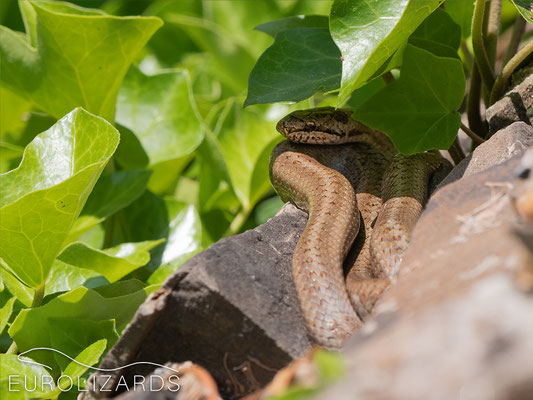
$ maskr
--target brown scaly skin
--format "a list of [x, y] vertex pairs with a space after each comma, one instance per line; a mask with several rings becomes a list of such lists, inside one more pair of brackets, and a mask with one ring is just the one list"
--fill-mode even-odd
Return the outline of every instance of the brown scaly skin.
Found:
[[[293, 276], [302, 311], [311, 335], [322, 347], [339, 348], [350, 335], [361, 325], [361, 321], [370, 311], [382, 292], [386, 289], [397, 272], [401, 257], [407, 246], [410, 234], [427, 198], [427, 186], [431, 172], [447, 162], [434, 152], [408, 156], [398, 155], [387, 136], [352, 119], [350, 110], [325, 108], [292, 112], [279, 122], [276, 129], [288, 139], [280, 144], [272, 151], [270, 173], [273, 186], [283, 200], [292, 202], [309, 213], [309, 221], [297, 245], [293, 258]], [[356, 242], [355, 248], [349, 251], [360, 228], [359, 210], [361, 211], [366, 240]], [[352, 267], [344, 280], [343, 261], [350, 251], [348, 261]]]

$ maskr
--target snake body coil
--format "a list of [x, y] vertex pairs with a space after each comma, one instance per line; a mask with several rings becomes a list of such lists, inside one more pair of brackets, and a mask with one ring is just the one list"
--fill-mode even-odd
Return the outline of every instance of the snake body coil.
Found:
[[[270, 170], [272, 185], [284, 201], [290, 201], [310, 214], [308, 223], [296, 247], [292, 260], [293, 278], [305, 321], [313, 338], [324, 347], [337, 348], [357, 329], [396, 273], [409, 239], [409, 235], [426, 202], [428, 181], [432, 172], [447, 162], [438, 154], [428, 153], [407, 156], [397, 155], [390, 140], [381, 132], [371, 129], [351, 118], [351, 110], [322, 108], [293, 112], [278, 122], [277, 129], [289, 140], [280, 143], [272, 152]], [[361, 226], [365, 239], [356, 241], [354, 248], [350, 250]], [[348, 254], [349, 271], [345, 279], [342, 265]]]

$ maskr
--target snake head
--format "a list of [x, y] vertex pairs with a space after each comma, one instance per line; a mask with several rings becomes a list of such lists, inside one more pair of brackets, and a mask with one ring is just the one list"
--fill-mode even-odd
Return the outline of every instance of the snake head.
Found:
[[332, 107], [324, 107], [305, 110], [294, 111], [283, 118], [277, 124], [276, 129], [290, 141], [294, 142], [312, 144], [340, 144], [353, 141], [352, 135], [355, 121], [351, 118], [352, 111], [344, 109], [336, 109]]

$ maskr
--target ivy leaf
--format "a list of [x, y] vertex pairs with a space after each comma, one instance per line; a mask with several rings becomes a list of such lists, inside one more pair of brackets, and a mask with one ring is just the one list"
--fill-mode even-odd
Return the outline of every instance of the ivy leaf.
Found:
[[[147, 297], [147, 289], [140, 281], [124, 281], [99, 288], [90, 290], [82, 286], [72, 291], [58, 296], [41, 307], [22, 310], [15, 319], [8, 331], [9, 335], [14, 339], [20, 352], [39, 347], [52, 347], [51, 331], [49, 326], [51, 318], [57, 318], [96, 321], [109, 320], [113, 319], [119, 329], [129, 321], [139, 306]], [[41, 363], [58, 370], [53, 354], [47, 351], [32, 351], [32, 358]], [[34, 334], [39, 331], [39, 335]]]
[[243, 207], [250, 210], [257, 202], [271, 187], [268, 177], [268, 159], [271, 151], [277, 142], [281, 141], [282, 137], [276, 132], [275, 125], [281, 115], [272, 114], [270, 120], [265, 122], [265, 116], [268, 110], [276, 110], [276, 108], [256, 106], [245, 110], [234, 104], [229, 116], [230, 122], [223, 125], [218, 137], [219, 144], [226, 163], [232, 186]]
[[[44, 367], [37, 365], [29, 357], [22, 357], [12, 354], [0, 354], [0, 393], [2, 393], [3, 399], [10, 400], [21, 400], [32, 399], [37, 397], [48, 398], [52, 395], [53, 390], [49, 390], [50, 386], [54, 389], [55, 389], [54, 379], [47, 371]], [[30, 393], [24, 390], [25, 381], [29, 383], [34, 382], [38, 383], [36, 390]], [[46, 384], [41, 386], [40, 382], [50, 383], [50, 385]], [[49, 389], [45, 392], [38, 389]]]
[[94, 271], [103, 276], [111, 283], [117, 281], [136, 269], [148, 263], [150, 259], [149, 250], [153, 248], [164, 241], [164, 239], [159, 240], [135, 243], [123, 243], [118, 246], [104, 250], [98, 250], [80, 242], [73, 243], [66, 247], [58, 257], [59, 260], [69, 265]]
[[202, 228], [199, 215], [196, 209], [193, 205], [178, 201], [172, 198], [162, 198], [146, 190], [144, 195], [125, 209], [120, 215], [124, 222], [124, 228], [127, 233], [128, 240], [135, 241], [166, 239], [164, 243], [151, 251], [151, 261], [146, 268], [150, 274], [160, 265], [171, 264], [176, 268], [184, 255], [197, 251], [201, 247], [202, 235]]
[[327, 28], [295, 28], [278, 33], [273, 44], [260, 56], [249, 77], [248, 94], [243, 106], [264, 103], [271, 103], [281, 101], [298, 101], [306, 99], [319, 90], [330, 91], [337, 89], [340, 85], [341, 69], [341, 54], [335, 45]]
[[87, 231], [121, 209], [125, 207], [141, 196], [145, 189], [151, 174], [150, 170], [125, 170], [123, 171], [115, 172], [101, 176], [90, 195], [82, 211], [80, 216], [75, 222], [72, 228], [67, 242], [71, 242], [78, 239], [80, 235]]
[[461, 30], [461, 36], [466, 39], [471, 36], [471, 27], [474, 8], [474, 0], [447, 0], [445, 4], [445, 10], [455, 22], [460, 26]]
[[90, 289], [105, 285], [110, 283], [103, 276], [96, 272], [91, 270], [75, 267], [56, 259], [49, 273], [45, 286], [45, 296], [59, 292], [65, 292], [73, 290], [81, 286], [85, 286], [86, 288]]
[[8, 322], [13, 310], [13, 305], [16, 299], [17, 298], [13, 297], [8, 300], [0, 310], [0, 334], [2, 333]]
[[[106, 350], [107, 340], [102, 339], [95, 342], [83, 350], [75, 359], [75, 361], [70, 362], [64, 370], [63, 375], [70, 377], [75, 383], [89, 369], [87, 366], [95, 365], [99, 360], [105, 350]], [[70, 385], [70, 381], [66, 382], [64, 381], [59, 383], [60, 387], [65, 390], [69, 386], [61, 386], [63, 382], [67, 385]]]
[[530, 0], [511, 0], [512, 2], [526, 21], [533, 24], [533, 5]]
[[339, 95], [338, 104], [342, 104], [354, 90], [362, 86], [368, 81], [374, 77], [376, 73], [382, 74], [395, 65], [390, 65], [383, 69], [383, 65], [387, 63], [407, 40], [425, 18], [433, 12], [443, 0], [382, 0], [373, 2], [356, 0], [335, 0], [331, 8], [330, 21], [331, 36], [341, 51], [343, 57], [342, 72], [342, 81]]
[[[104, 339], [104, 343], [102, 351], [110, 347], [115, 343], [119, 336], [115, 328], [115, 324], [114, 320], [109, 320], [93, 321], [85, 319], [63, 318], [49, 318], [48, 325], [50, 329], [51, 347], [64, 353], [72, 358], [78, 359], [79, 355], [88, 347], [95, 342]], [[60, 367], [64, 374], [71, 363], [70, 359], [59, 353], [53, 352], [54, 359]], [[93, 363], [98, 362], [97, 358]], [[31, 356], [30, 352], [27, 356]], [[88, 363], [86, 365], [93, 365]]]
[[267, 22], [257, 26], [254, 29], [265, 33], [273, 37], [275, 37], [277, 33], [291, 29], [298, 28], [329, 28], [329, 20], [327, 16], [321, 15], [300, 15], [296, 16], [293, 16], [277, 20]]
[[61, 249], [73, 223], [79, 214], [93, 186], [118, 145], [119, 134], [108, 122], [81, 109], [76, 109], [64, 117], [48, 130], [35, 138], [25, 149], [23, 160], [18, 168], [0, 176], [0, 235], [3, 239], [3, 244], [0, 248], [0, 255], [13, 273], [27, 285], [36, 288], [44, 283], [54, 260]]
[[[191, 155], [203, 140], [204, 134], [202, 122], [197, 110], [191, 88], [190, 76], [186, 70], [174, 70], [150, 76], [143, 74], [137, 67], [132, 67], [126, 76], [118, 97], [116, 118], [117, 122], [132, 131], [141, 143], [149, 159], [149, 164], [154, 173], [151, 180], [166, 179], [171, 178], [176, 179], [189, 160]], [[167, 185], [159, 185], [163, 190]]]
[[385, 132], [391, 139], [398, 150], [404, 154], [411, 154], [432, 149], [449, 149], [457, 133], [460, 123], [460, 116], [457, 111], [462, 101], [465, 89], [465, 79], [461, 63], [458, 59], [438, 57], [426, 51], [408, 44], [404, 53], [404, 59], [400, 78], [380, 91], [354, 112], [354, 117], [367, 125]]
[[27, 38], [0, 25], [0, 67], [2, 71], [0, 79], [18, 93], [26, 97], [41, 109], [58, 118], [78, 106], [82, 106], [91, 112], [103, 117], [109, 121], [113, 121], [116, 98], [122, 80], [135, 55], [162, 24], [161, 19], [154, 17], [121, 17], [109, 16], [65, 3], [36, 0], [21, 2], [23, 15], [28, 30]]
[[429, 16], [428, 16], [410, 37], [408, 42], [413, 45], [428, 51], [440, 57], [454, 57], [459, 58], [457, 53], [461, 40], [461, 29], [444, 10], [438, 8]]

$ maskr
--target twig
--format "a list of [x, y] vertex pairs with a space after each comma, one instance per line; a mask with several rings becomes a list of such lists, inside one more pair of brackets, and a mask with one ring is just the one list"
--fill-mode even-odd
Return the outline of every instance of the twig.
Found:
[[486, 141], [478, 135], [476, 133], [466, 126], [461, 122], [460, 126], [462, 131], [464, 132], [478, 145]]
[[533, 53], [533, 40], [530, 40], [524, 47], [515, 54], [503, 68], [502, 71], [497, 78], [491, 93], [491, 105], [500, 98], [502, 97], [504, 90], [508, 80], [517, 67], [531, 54]]
[[483, 39], [483, 24], [486, 0], [476, 0], [474, 10], [472, 25], [472, 43], [474, 52], [475, 62], [477, 64], [482, 81], [489, 92], [493, 88], [495, 78], [485, 47]]

